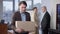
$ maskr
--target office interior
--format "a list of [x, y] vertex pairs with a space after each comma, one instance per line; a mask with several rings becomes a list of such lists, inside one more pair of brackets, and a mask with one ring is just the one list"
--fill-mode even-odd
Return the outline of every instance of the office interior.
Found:
[[[38, 9], [39, 14], [41, 10], [42, 5], [43, 6], [46, 6], [47, 7], [47, 11], [48, 11], [51, 17], [50, 25], [50, 29], [55, 30], [55, 31], [58, 30], [60, 31], [60, 18], [59, 20], [60, 16], [59, 18], [60, 10], [60, 0], [24, 0], [22, 1], [26, 1], [28, 6], [27, 7], [27, 12], [29, 12], [31, 16], [32, 17], [32, 13], [33, 13], [32, 9], [33, 7], [37, 7]], [[2, 19], [3, 20], [4, 19], [5, 20], [5, 24], [10, 25], [12, 20], [12, 17], [15, 11], [16, 12], [18, 9], [18, 3], [23, 0], [0, 0], [0, 23]], [[31, 21], [33, 21], [33, 17], [32, 19], [31, 17]]]

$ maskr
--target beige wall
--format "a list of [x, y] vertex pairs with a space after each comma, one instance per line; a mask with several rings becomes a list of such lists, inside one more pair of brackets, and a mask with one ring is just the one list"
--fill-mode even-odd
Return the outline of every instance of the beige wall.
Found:
[[50, 1], [51, 3], [51, 27], [52, 29], [56, 29], [56, 2], [57, 4], [56, 0], [52, 0]]
[[60, 0], [51, 0], [51, 11], [54, 11], [52, 12], [52, 16], [51, 21], [52, 19], [51, 24], [51, 28], [56, 29], [56, 4], [60, 4]]
[[57, 0], [57, 3], [60, 4], [60, 0]]
[[2, 0], [0, 0], [0, 21], [2, 19], [3, 11], [3, 4]]

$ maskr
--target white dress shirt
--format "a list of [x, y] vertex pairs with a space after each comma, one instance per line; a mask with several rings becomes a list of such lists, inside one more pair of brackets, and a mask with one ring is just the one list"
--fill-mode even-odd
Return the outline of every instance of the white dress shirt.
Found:
[[40, 23], [41, 23], [44, 16], [46, 12], [47, 11], [43, 12], [45, 13], [41, 12], [40, 17]]

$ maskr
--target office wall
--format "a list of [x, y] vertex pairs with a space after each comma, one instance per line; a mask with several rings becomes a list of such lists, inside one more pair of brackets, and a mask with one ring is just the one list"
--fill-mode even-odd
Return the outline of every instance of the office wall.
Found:
[[56, 2], [57, 4], [56, 0], [52, 0], [50, 1], [51, 3], [51, 28], [56, 29]]
[[52, 29], [56, 29], [56, 4], [58, 3], [59, 5], [60, 1], [60, 0], [42, 0], [42, 7], [43, 5], [47, 6], [47, 9], [48, 11], [51, 16], [51, 21], [50, 25]]
[[57, 4], [60, 4], [60, 0], [57, 0]]
[[3, 11], [3, 4], [2, 0], [0, 0], [0, 21], [2, 19]]

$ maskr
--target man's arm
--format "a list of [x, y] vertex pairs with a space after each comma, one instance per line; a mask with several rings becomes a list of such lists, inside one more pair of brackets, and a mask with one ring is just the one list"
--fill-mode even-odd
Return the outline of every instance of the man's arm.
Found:
[[16, 13], [14, 13], [12, 20], [12, 25], [16, 26], [15, 25], [16, 17]]

